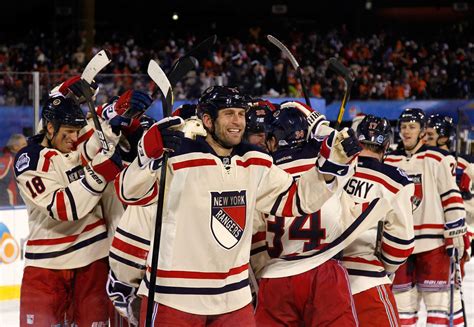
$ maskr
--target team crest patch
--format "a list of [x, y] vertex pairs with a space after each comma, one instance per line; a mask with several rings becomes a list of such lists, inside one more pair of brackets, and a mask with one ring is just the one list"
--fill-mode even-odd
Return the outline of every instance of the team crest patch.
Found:
[[423, 197], [422, 181], [422, 177], [421, 173], [416, 175], [410, 175], [409, 177], [412, 181], [414, 183], [415, 189], [414, 194], [411, 198], [413, 212], [419, 207], [422, 201]]
[[226, 192], [211, 192], [211, 230], [217, 242], [223, 247], [227, 249], [230, 249], [236, 245], [241, 239], [246, 223], [246, 191], [228, 191]]
[[27, 153], [26, 152], [22, 154], [21, 154], [16, 162], [15, 167], [18, 172], [21, 172], [27, 168], [28, 168], [30, 162], [30, 158], [29, 158]]

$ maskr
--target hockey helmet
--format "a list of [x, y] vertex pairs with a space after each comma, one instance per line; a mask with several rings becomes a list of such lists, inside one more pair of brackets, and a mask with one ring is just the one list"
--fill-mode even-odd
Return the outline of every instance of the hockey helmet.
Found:
[[199, 117], [201, 118], [205, 114], [209, 114], [213, 120], [217, 118], [218, 112], [219, 110], [227, 108], [242, 108], [247, 110], [252, 100], [249, 96], [241, 94], [237, 88], [233, 88], [225, 86], [212, 86], [205, 90], [202, 95], [198, 100], [197, 111]]
[[48, 122], [51, 122], [54, 128], [56, 133], [62, 125], [66, 125], [76, 127], [84, 127], [86, 124], [86, 119], [84, 114], [82, 110], [78, 104], [71, 98], [65, 98], [61, 96], [56, 97], [52, 97], [47, 100], [43, 107], [41, 117], [42, 121], [43, 129], [46, 129]]
[[404, 122], [417, 122], [420, 124], [420, 128], [423, 129], [426, 127], [426, 116], [423, 110], [419, 108], [406, 108], [402, 113], [399, 118], [398, 123], [398, 127], [400, 130], [401, 123]]
[[272, 116], [272, 121], [270, 125], [270, 135], [276, 138], [279, 147], [284, 148], [293, 148], [301, 146], [305, 143], [309, 125], [305, 116], [301, 111], [293, 107], [287, 107], [289, 108], [277, 109]]
[[357, 134], [359, 142], [366, 144], [370, 144], [380, 146], [384, 148], [390, 141], [391, 132], [391, 128], [389, 123], [387, 119], [374, 116], [375, 115], [366, 115], [363, 119], [359, 124], [357, 128]]
[[246, 134], [259, 133], [268, 133], [269, 129], [269, 124], [271, 120], [271, 117], [273, 110], [270, 102], [264, 101], [259, 101], [251, 104], [249, 108], [246, 113]]
[[447, 116], [443, 116], [439, 114], [433, 114], [428, 118], [427, 127], [433, 128], [437, 132], [440, 137], [446, 137], [450, 138], [454, 133], [455, 129], [454, 128], [453, 120], [451, 117]]

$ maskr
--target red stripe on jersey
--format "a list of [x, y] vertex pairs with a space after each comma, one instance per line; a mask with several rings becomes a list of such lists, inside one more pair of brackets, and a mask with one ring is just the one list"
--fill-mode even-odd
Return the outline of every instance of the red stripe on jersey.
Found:
[[105, 225], [105, 221], [104, 219], [100, 219], [94, 223], [87, 225], [81, 233], [60, 238], [46, 239], [27, 240], [27, 245], [36, 246], [50, 245], [54, 245], [73, 242], [82, 234], [102, 225]]
[[445, 207], [450, 204], [457, 203], [464, 203], [462, 198], [458, 196], [453, 196], [453, 197], [446, 199], [448, 200], [442, 201], [442, 206]]
[[140, 248], [131, 244], [127, 243], [116, 237], [115, 236], [112, 243], [112, 247], [113, 247], [123, 252], [138, 258], [142, 259], [146, 259], [148, 254], [148, 251]]
[[358, 257], [345, 257], [347, 256], [343, 257], [343, 261], [360, 263], [373, 265], [381, 267], [384, 267], [382, 263], [380, 261], [376, 260], [368, 260]]
[[403, 159], [390, 158], [386, 158], [385, 157], [384, 162], [399, 162], [403, 160]]
[[[449, 324], [449, 319], [444, 317], [438, 317], [428, 316], [427, 319], [427, 323], [430, 324], [438, 325], [443, 326], [448, 326]], [[463, 325], [464, 321], [464, 320], [462, 316], [454, 319], [453, 320], [453, 325]]]
[[263, 231], [255, 233], [252, 237], [252, 243], [261, 242], [259, 241], [264, 241], [266, 238], [266, 232], [264, 231]]
[[[175, 278], [198, 279], [225, 279], [233, 275], [236, 275], [248, 269], [248, 263], [247, 263], [239, 267], [232, 268], [227, 272], [207, 272], [185, 271], [173, 271], [157, 269], [157, 276], [163, 278]], [[147, 270], [150, 271], [150, 267], [148, 265]]]
[[458, 160], [457, 165], [460, 169], [465, 170], [467, 166], [461, 162], [459, 162]]
[[48, 151], [44, 156], [44, 160], [42, 168], [42, 172], [48, 172], [50, 164], [50, 158], [58, 154], [56, 151]]
[[354, 177], [358, 177], [364, 179], [370, 180], [381, 184], [387, 189], [393, 193], [395, 194], [398, 193], [399, 189], [390, 184], [385, 180], [379, 177], [357, 171], [354, 175]]
[[313, 164], [309, 164], [293, 167], [289, 167], [291, 168], [284, 169], [284, 171], [290, 174], [294, 174], [308, 171], [309, 170], [315, 166], [314, 162]]
[[268, 168], [270, 168], [272, 164], [272, 162], [268, 160], [260, 158], [250, 158], [245, 161], [237, 160], [236, 163], [239, 166], [246, 168], [251, 165], [264, 166]]
[[429, 229], [443, 229], [444, 231], [444, 225], [442, 224], [424, 224], [420, 225], [414, 225], [414, 230]]
[[402, 326], [408, 325], [406, 326], [416, 325], [418, 319], [417, 317], [405, 318], [400, 317], [400, 321]]
[[195, 167], [204, 166], [213, 166], [217, 165], [217, 164], [214, 159], [191, 159], [193, 160], [188, 160], [180, 162], [173, 163], [172, 165], [174, 170], [179, 170], [179, 169]]
[[78, 138], [74, 145], [74, 147], [78, 147], [76, 146], [78, 145], [89, 139], [93, 134], [94, 133], [94, 129], [90, 128], [92, 129], [89, 130], [85, 133], [79, 137]]
[[288, 196], [283, 209], [282, 214], [283, 217], [293, 217], [294, 215], [292, 209], [293, 199], [297, 189], [297, 184], [295, 183], [293, 183], [290, 188], [288, 192]]
[[64, 198], [64, 192], [62, 191], [60, 191], [56, 193], [56, 207], [59, 219], [62, 220], [67, 221], [68, 219], [67, 215], [67, 211]]
[[87, 160], [82, 154], [80, 155], [81, 163], [84, 167], [85, 166], [88, 164]]
[[442, 159], [442, 158], [433, 154], [429, 153], [426, 153], [426, 154], [416, 157], [418, 159], [424, 159], [426, 157], [434, 159], [438, 161], [439, 163]]
[[117, 194], [119, 195], [119, 199], [123, 204], [128, 205], [143, 205], [150, 204], [154, 197], [156, 197], [158, 193], [158, 188], [156, 182], [153, 186], [153, 190], [151, 195], [144, 197], [139, 200], [135, 201], [129, 201], [123, 198], [121, 191], [120, 182], [121, 174], [118, 174], [114, 181], [114, 185], [116, 193]]
[[401, 249], [393, 247], [385, 243], [382, 243], [382, 249], [383, 251], [391, 256], [401, 258], [405, 258], [409, 256], [413, 252], [414, 248], [414, 246], [411, 247], [407, 249]]

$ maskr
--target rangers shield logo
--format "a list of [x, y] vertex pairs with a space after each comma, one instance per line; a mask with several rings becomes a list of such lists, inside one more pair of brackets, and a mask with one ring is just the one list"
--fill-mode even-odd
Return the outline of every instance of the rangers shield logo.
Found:
[[423, 197], [422, 181], [422, 177], [421, 173], [416, 175], [411, 175], [409, 176], [413, 182], [415, 187], [414, 195], [411, 198], [413, 212], [418, 208], [422, 201]]
[[211, 192], [211, 230], [215, 238], [220, 245], [226, 249], [230, 249], [236, 245], [241, 239], [246, 223], [246, 191], [228, 191], [226, 192]]

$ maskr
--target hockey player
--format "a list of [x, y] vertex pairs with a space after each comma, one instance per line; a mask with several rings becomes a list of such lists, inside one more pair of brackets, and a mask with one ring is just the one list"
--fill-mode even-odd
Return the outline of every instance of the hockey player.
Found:
[[[415, 248], [412, 254], [408, 259], [397, 271], [393, 287], [402, 325], [409, 326], [416, 326], [420, 298], [424, 301], [427, 311], [427, 324], [448, 325], [450, 312], [450, 301], [449, 282], [451, 257], [463, 255], [465, 246], [464, 241], [464, 235], [466, 231], [464, 206], [455, 179], [455, 162], [453, 157], [447, 152], [438, 148], [426, 146], [422, 140], [425, 133], [426, 121], [423, 110], [416, 108], [404, 109], [400, 117], [398, 125], [404, 149], [398, 150], [388, 155], [385, 162], [405, 170], [415, 185], [415, 192], [412, 198], [415, 239]], [[454, 315], [455, 325], [464, 324], [461, 310], [455, 310]]]
[[[364, 214], [364, 226], [360, 225], [361, 219], [355, 219], [350, 199], [342, 192], [331, 197], [320, 210], [295, 217], [269, 215], [266, 226], [266, 238], [271, 259], [263, 270], [257, 302], [256, 321], [258, 326], [327, 326], [331, 325], [350, 326], [357, 326], [357, 318], [355, 314], [346, 270], [334, 256], [348, 244], [355, 233], [360, 233], [371, 221], [374, 225], [379, 218], [373, 211], [373, 202]], [[310, 124], [315, 113], [311, 108], [295, 101], [281, 104], [281, 109], [274, 111], [268, 143], [275, 164], [289, 173], [297, 180], [306, 172], [314, 169], [315, 158], [326, 150], [328, 138], [321, 143], [310, 136], [314, 134], [319, 135], [323, 127]], [[344, 230], [348, 231], [343, 235]]]
[[361, 326], [399, 326], [400, 322], [394, 296], [391, 289], [391, 280], [388, 275], [392, 275], [396, 270], [408, 257], [412, 253], [414, 245], [413, 217], [411, 203], [411, 197], [414, 192], [414, 185], [400, 169], [381, 163], [390, 143], [391, 128], [389, 122], [385, 119], [370, 115], [366, 115], [357, 127], [357, 135], [363, 149], [358, 159], [355, 173], [344, 187], [345, 191], [357, 202], [363, 203], [378, 197], [382, 197], [390, 201], [393, 208], [379, 223], [382, 228], [373, 228], [366, 231], [344, 250], [343, 264], [348, 270], [351, 288], [359, 321]]
[[[114, 154], [114, 147], [119, 137], [112, 132], [107, 122], [102, 123], [111, 151], [105, 152], [96, 147], [98, 140], [83, 145], [84, 135], [90, 135], [82, 109], [71, 99], [58, 96], [49, 99], [43, 107], [42, 114], [43, 131], [31, 138], [29, 145], [18, 153], [15, 162], [15, 173], [20, 192], [28, 210], [29, 220], [29, 232], [25, 255], [26, 260], [21, 289], [20, 308], [20, 326], [44, 326], [63, 325], [66, 313], [70, 313], [68, 308], [73, 308], [71, 320], [80, 326], [106, 326], [108, 322], [108, 299], [105, 292], [108, 268], [107, 260], [109, 244], [106, 218], [116, 215], [112, 206], [103, 202], [107, 185], [120, 170], [120, 160]], [[82, 165], [80, 151], [76, 150], [76, 146], [94, 152], [94, 157], [84, 168]]]
[[[194, 140], [180, 138], [179, 134], [169, 128], [181, 124], [181, 119], [177, 117], [165, 119], [152, 126], [139, 143], [139, 157], [116, 179], [116, 188], [122, 200], [129, 204], [150, 204], [156, 201], [158, 179], [160, 175], [160, 160], [165, 148], [172, 149], [166, 169], [168, 173], [155, 292], [155, 325], [208, 326], [254, 326], [254, 320], [248, 283], [248, 266], [252, 225], [252, 213], [257, 209], [263, 212], [284, 215], [292, 215], [315, 211], [328, 199], [339, 185], [338, 179], [332, 175], [348, 175], [349, 163], [358, 152], [358, 148], [353, 137], [343, 133], [333, 133], [326, 152], [318, 158], [318, 166], [304, 174], [298, 182], [294, 182], [292, 177], [273, 165], [271, 157], [241, 142], [245, 127], [245, 113], [249, 100], [235, 89], [226, 87], [212, 87], [205, 91], [198, 103], [198, 109], [207, 132], [206, 138], [198, 137]], [[149, 273], [149, 268], [137, 294], [147, 296]], [[146, 261], [148, 268], [152, 259], [149, 254]]]
[[[274, 105], [267, 101], [260, 100], [252, 103], [246, 113], [246, 126], [244, 136], [244, 140], [253, 145], [259, 147], [263, 151], [268, 152], [267, 145], [267, 137], [272, 116], [272, 113], [275, 109]], [[256, 211], [254, 216], [251, 252], [251, 266], [256, 278], [259, 279], [261, 270], [265, 265], [269, 258], [267, 253], [265, 232], [266, 228], [265, 219], [265, 215], [257, 211]], [[258, 291], [254, 284], [254, 289], [251, 291]], [[252, 294], [256, 296], [256, 292]]]

